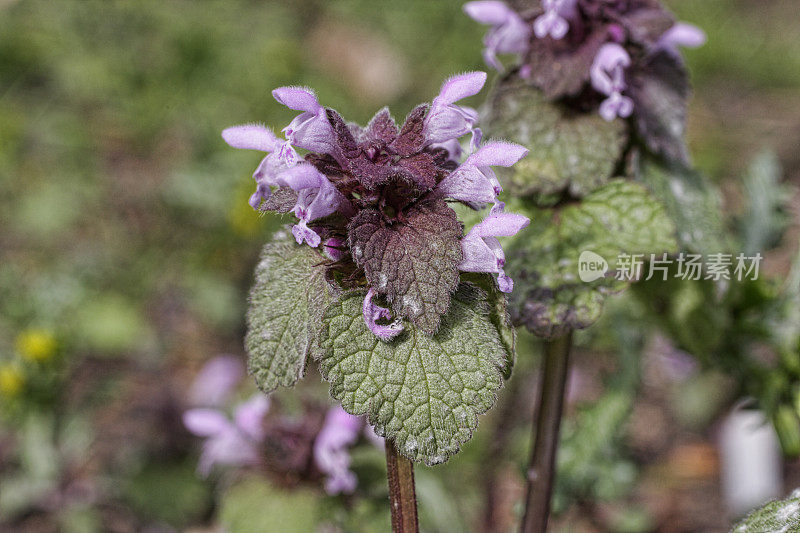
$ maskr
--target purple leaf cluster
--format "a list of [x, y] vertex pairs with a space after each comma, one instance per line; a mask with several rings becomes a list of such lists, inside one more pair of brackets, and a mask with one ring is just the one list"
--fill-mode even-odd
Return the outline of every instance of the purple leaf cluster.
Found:
[[[515, 234], [529, 222], [524, 217], [505, 213], [497, 195], [503, 190], [491, 167], [512, 165], [527, 154], [525, 147], [502, 141], [483, 142], [477, 112], [456, 102], [480, 92], [487, 78], [484, 72], [472, 72], [450, 77], [430, 104], [419, 105], [398, 125], [385, 107], [364, 127], [348, 122], [335, 110], [322, 106], [311, 89], [285, 86], [272, 91], [276, 101], [300, 113], [283, 131], [283, 140], [261, 125], [236, 126], [223, 131], [223, 139], [233, 147], [267, 152], [253, 175], [257, 185], [249, 203], [254, 209], [293, 213], [298, 219], [291, 232], [298, 243], [320, 248], [329, 260], [326, 266], [327, 280], [342, 288], [368, 288], [363, 308], [365, 321], [377, 336], [386, 341], [402, 332], [404, 318], [431, 336], [438, 330], [441, 316], [446, 313], [461, 271], [497, 273], [501, 290], [509, 292], [513, 284], [503, 271], [503, 258], [496, 237]], [[455, 201], [477, 210], [491, 205], [491, 214], [485, 225], [467, 235], [450, 205]], [[462, 161], [461, 137], [470, 135], [469, 155]]]
[[606, 121], [631, 117], [638, 134], [649, 149], [672, 160], [687, 162], [687, 156], [683, 141], [688, 80], [678, 47], [698, 47], [705, 42], [704, 32], [691, 25], [675, 21], [658, 0], [543, 0], [530, 10], [517, 12], [500, 0], [470, 1], [463, 8], [476, 21], [492, 26], [484, 39], [484, 56], [488, 64], [501, 71], [502, 66], [497, 58], [498, 54], [516, 54], [520, 60], [518, 74], [543, 91], [548, 98], [570, 102], [581, 108], [595, 108]]

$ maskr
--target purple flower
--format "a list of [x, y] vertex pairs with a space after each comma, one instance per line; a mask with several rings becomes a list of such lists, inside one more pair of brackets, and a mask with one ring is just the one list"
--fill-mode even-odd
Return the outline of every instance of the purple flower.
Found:
[[513, 236], [528, 225], [530, 221], [527, 217], [516, 214], [497, 212], [489, 215], [482, 221], [474, 226], [462, 240], [463, 261], [459, 266], [461, 271], [499, 273], [498, 282], [501, 291], [508, 293], [513, 290], [513, 280], [505, 274], [503, 268], [505, 264], [505, 256], [497, 237], [502, 236]]
[[391, 314], [389, 310], [371, 302], [376, 295], [374, 290], [370, 288], [365, 297], [363, 305], [363, 313], [365, 321], [372, 333], [382, 340], [387, 341], [395, 337], [403, 331], [404, 327], [401, 320], [397, 319], [387, 325], [376, 324], [378, 320], [387, 320], [391, 319]]
[[473, 109], [453, 104], [459, 100], [477, 94], [482, 88], [485, 83], [487, 76], [485, 72], [471, 72], [451, 77], [445, 81], [441, 88], [439, 95], [435, 98], [425, 119], [423, 130], [428, 143], [443, 143], [460, 137], [468, 133], [472, 133], [472, 147], [476, 146], [480, 142], [481, 130], [475, 127], [478, 120], [478, 113]]
[[706, 35], [701, 29], [688, 23], [679, 22], [675, 24], [661, 36], [656, 44], [656, 48], [666, 50], [676, 55], [678, 54], [678, 47], [696, 48], [702, 46], [706, 41]]
[[263, 420], [269, 408], [269, 400], [261, 394], [257, 394], [234, 410], [233, 422], [220, 410], [209, 408], [197, 408], [186, 411], [183, 417], [184, 424], [190, 432], [205, 439], [198, 467], [199, 473], [205, 477], [209, 474], [214, 465], [242, 466], [256, 464], [260, 457], [258, 446], [264, 438]]
[[606, 43], [601, 47], [596, 55], [590, 70], [591, 81], [594, 88], [609, 97], [601, 103], [599, 111], [601, 116], [607, 121], [612, 121], [617, 117], [625, 118], [631, 115], [633, 108], [633, 101], [628, 97], [621, 94], [627, 87], [625, 80], [625, 70], [631, 63], [630, 55], [621, 45], [614, 43]]
[[289, 164], [296, 163], [299, 157], [291, 146], [302, 148], [313, 152], [329, 154], [333, 153], [335, 144], [334, 132], [326, 116], [325, 108], [320, 105], [315, 94], [311, 89], [299, 87], [279, 87], [272, 92], [274, 98], [280, 103], [294, 110], [302, 111], [283, 131], [288, 141], [281, 149], [281, 156]]
[[484, 61], [498, 71], [502, 71], [502, 65], [497, 58], [497, 54], [523, 54], [528, 51], [531, 32], [530, 25], [523, 20], [516, 12], [501, 1], [488, 0], [484, 1], [475, 1], [466, 3], [463, 7], [466, 14], [478, 22], [492, 26], [484, 39]]
[[222, 136], [226, 143], [235, 148], [255, 150], [267, 152], [267, 156], [260, 163], [253, 176], [257, 183], [257, 191], [249, 198], [249, 203], [254, 209], [258, 209], [262, 201], [269, 199], [271, 192], [270, 186], [275, 185], [274, 178], [278, 173], [288, 167], [287, 162], [275, 153], [281, 149], [282, 144], [269, 128], [259, 125], [243, 125], [228, 128], [222, 131]]
[[231, 355], [222, 355], [212, 359], [205, 364], [196, 377], [189, 391], [189, 400], [192, 405], [216, 407], [224, 404], [235, 387], [244, 376], [245, 372], [243, 362], [238, 358]]
[[354, 473], [349, 470], [350, 464], [350, 457], [348, 449], [358, 438], [363, 423], [361, 419], [345, 412], [341, 407], [337, 406], [328, 410], [323, 426], [314, 443], [313, 452], [316, 465], [326, 476], [325, 489], [329, 494], [350, 493], [354, 491], [357, 481]]
[[276, 183], [280, 186], [286, 186], [298, 192], [297, 205], [291, 210], [301, 221], [292, 227], [292, 232], [299, 245], [305, 241], [312, 247], [318, 247], [322, 239], [317, 233], [308, 227], [308, 223], [331, 214], [342, 208], [346, 208], [347, 201], [331, 183], [325, 175], [320, 172], [313, 166], [307, 163], [302, 163], [284, 170], [276, 179]]
[[540, 39], [549, 36], [555, 40], [559, 40], [563, 38], [569, 30], [569, 23], [567, 19], [576, 15], [576, 0], [542, 0], [542, 6], [545, 12], [535, 19], [533, 27], [535, 35]]
[[497, 203], [497, 195], [502, 192], [502, 188], [491, 166], [497, 166], [510, 167], [526, 155], [528, 151], [525, 147], [512, 143], [500, 141], [490, 141], [468, 157], [458, 168], [440, 182], [437, 189], [443, 196], [468, 203], [479, 205], [485, 205], [489, 203]]

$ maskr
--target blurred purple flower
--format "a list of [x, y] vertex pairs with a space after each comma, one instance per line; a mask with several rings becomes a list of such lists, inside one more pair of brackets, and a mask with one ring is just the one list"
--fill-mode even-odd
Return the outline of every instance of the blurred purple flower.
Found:
[[498, 283], [501, 291], [508, 293], [513, 290], [513, 280], [504, 273], [505, 257], [501, 246], [496, 236], [513, 236], [528, 225], [530, 221], [526, 216], [501, 212], [491, 214], [482, 221], [474, 226], [462, 240], [463, 261], [459, 266], [460, 270], [474, 272], [487, 272], [499, 274]]
[[667, 50], [676, 55], [679, 54], [678, 47], [696, 48], [702, 46], [706, 41], [706, 35], [701, 29], [691, 24], [679, 22], [675, 24], [661, 36], [656, 44], [657, 48]]
[[231, 355], [220, 355], [207, 362], [199, 372], [190, 388], [188, 395], [190, 404], [197, 406], [217, 407], [224, 404], [236, 386], [245, 374], [244, 364], [239, 358]]
[[599, 111], [601, 116], [607, 121], [612, 121], [618, 117], [625, 118], [631, 115], [633, 108], [633, 101], [628, 97], [621, 94], [627, 87], [625, 80], [625, 69], [631, 65], [630, 55], [621, 45], [614, 43], [606, 43], [601, 47], [596, 55], [590, 70], [591, 81], [594, 88], [609, 97], [601, 103]]
[[485, 83], [487, 76], [485, 72], [470, 72], [449, 78], [442, 86], [439, 94], [433, 101], [424, 121], [423, 130], [428, 143], [443, 143], [460, 137], [468, 133], [472, 134], [471, 145], [474, 149], [480, 141], [481, 135], [480, 129], [475, 126], [479, 118], [477, 112], [473, 109], [456, 105], [454, 102], [479, 93]]
[[363, 423], [361, 419], [347, 413], [341, 407], [337, 406], [328, 410], [323, 426], [314, 443], [314, 457], [316, 465], [327, 477], [325, 484], [325, 489], [329, 494], [350, 493], [354, 491], [357, 483], [356, 475], [349, 469], [351, 462], [348, 448], [357, 441]]
[[568, 18], [573, 18], [576, 14], [576, 0], [542, 0], [542, 6], [545, 12], [535, 19], [533, 26], [535, 35], [540, 39], [548, 36], [555, 40], [559, 40], [563, 38], [569, 30], [569, 23]]
[[257, 464], [260, 456], [258, 447], [264, 438], [263, 420], [269, 408], [269, 401], [263, 394], [257, 394], [234, 410], [233, 422], [223, 411], [211, 408], [197, 408], [186, 411], [183, 417], [184, 426], [193, 434], [205, 438], [198, 466], [199, 473], [207, 477], [215, 465], [240, 466]]
[[502, 65], [497, 58], [497, 54], [523, 54], [528, 50], [531, 28], [517, 13], [503, 2], [494, 0], [468, 2], [462, 7], [468, 16], [480, 23], [493, 26], [484, 37], [484, 59], [488, 65], [499, 71], [503, 70]]

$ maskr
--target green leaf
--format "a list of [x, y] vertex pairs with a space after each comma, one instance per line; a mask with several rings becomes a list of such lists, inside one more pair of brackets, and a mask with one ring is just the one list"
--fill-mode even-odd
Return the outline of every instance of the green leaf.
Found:
[[751, 162], [743, 179], [744, 191], [747, 202], [747, 209], [738, 224], [743, 243], [743, 252], [750, 255], [773, 248], [778, 244], [792, 218], [787, 214], [788, 201], [794, 194], [793, 188], [780, 183], [781, 171], [780, 164], [775, 153], [768, 151], [764, 151], [757, 155]]
[[[674, 251], [677, 246], [674, 236], [674, 226], [662, 207], [643, 185], [623, 180], [613, 180], [578, 203], [558, 208], [529, 210], [531, 225], [521, 237], [517, 236], [507, 247], [507, 272], [515, 279], [516, 287], [512, 294], [513, 308], [516, 317], [538, 336], [549, 338], [561, 336], [568, 330], [588, 327], [599, 318], [606, 295], [624, 289], [628, 282], [615, 279], [618, 257], [622, 254], [645, 254], [644, 260], [651, 255]], [[583, 282], [579, 276], [579, 259], [583, 252], [591, 253], [587, 259], [608, 262], [606, 273], [594, 280]], [[521, 206], [510, 204], [508, 210], [519, 211]], [[643, 266], [642, 274], [647, 275]]]
[[624, 121], [605, 122], [597, 113], [579, 114], [571, 111], [561, 104], [548, 102], [539, 90], [516, 78], [501, 81], [491, 95], [486, 130], [491, 136], [516, 142], [529, 148], [530, 153], [510, 169], [497, 169], [501, 182], [509, 193], [518, 196], [557, 194], [566, 191], [577, 197], [584, 196], [608, 181], [612, 176], [627, 140]]
[[787, 499], [771, 502], [749, 514], [744, 520], [735, 526], [732, 533], [766, 533], [782, 531], [800, 531], [800, 489], [796, 489]]
[[247, 316], [248, 331], [245, 340], [245, 346], [249, 356], [249, 369], [261, 391], [269, 393], [279, 386], [292, 386], [304, 375], [307, 359], [317, 340], [321, 317], [332, 291], [324, 278], [324, 270], [318, 266], [324, 259], [317, 251], [309, 247], [280, 242], [267, 244], [263, 249], [259, 263], [256, 268], [256, 280], [250, 295], [250, 305]]
[[638, 179], [650, 188], [654, 195], [665, 207], [669, 216], [674, 222], [677, 228], [677, 236], [681, 250], [698, 253], [708, 254], [728, 251], [731, 247], [725, 238], [726, 232], [721, 211], [720, 196], [716, 188], [697, 172], [676, 167], [669, 168], [657, 163], [652, 158], [642, 157]]
[[363, 210], [351, 220], [349, 227], [349, 240], [354, 259], [359, 266], [363, 267], [370, 286], [380, 293], [386, 294], [396, 313], [411, 320], [419, 329], [431, 335], [438, 331], [441, 316], [450, 308], [450, 294], [456, 288], [459, 278], [458, 266], [462, 259], [460, 240], [464, 231], [454, 212], [442, 199], [420, 204], [408, 211], [403, 221], [389, 220], [377, 210]]
[[443, 317], [441, 329], [432, 338], [407, 322], [405, 331], [391, 342], [383, 342], [369, 331], [362, 316], [363, 291], [346, 293], [329, 306], [325, 314], [325, 327], [321, 335], [320, 371], [331, 384], [331, 395], [340, 401], [345, 410], [355, 415], [366, 415], [378, 434], [394, 440], [399, 450], [412, 460], [433, 464], [444, 462], [470, 438], [477, 425], [477, 415], [486, 412], [495, 402], [495, 392], [503, 385], [502, 373], [511, 355], [490, 318], [493, 310], [485, 292], [474, 285], [463, 282], [453, 296], [450, 311]]

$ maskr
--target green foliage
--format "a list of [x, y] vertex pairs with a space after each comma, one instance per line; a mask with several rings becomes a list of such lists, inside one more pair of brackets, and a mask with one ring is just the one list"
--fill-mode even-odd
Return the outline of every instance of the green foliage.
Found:
[[598, 114], [575, 113], [556, 103], [548, 102], [539, 90], [516, 78], [507, 78], [498, 83], [490, 97], [490, 109], [485, 126], [491, 136], [516, 142], [529, 148], [529, 154], [510, 169], [497, 169], [501, 182], [508, 192], [516, 196], [549, 195], [565, 192], [577, 197], [585, 196], [604, 184], [612, 177], [627, 139], [624, 121], [605, 122]]
[[433, 464], [443, 462], [469, 439], [477, 425], [477, 415], [487, 411], [495, 402], [495, 394], [502, 384], [502, 372], [511, 356], [491, 320], [492, 308], [484, 291], [472, 285], [462, 284], [453, 297], [449, 312], [443, 317], [441, 329], [432, 338], [409, 323], [401, 335], [389, 342], [383, 342], [369, 331], [362, 316], [363, 291], [356, 291], [343, 295], [329, 306], [325, 314], [319, 358], [321, 373], [331, 384], [331, 394], [353, 415], [366, 415], [378, 434], [393, 439], [401, 452], [413, 460]]
[[790, 221], [787, 211], [787, 198], [791, 197], [794, 189], [780, 183], [781, 171], [776, 155], [768, 151], [763, 151], [752, 160], [743, 178], [744, 195], [747, 200], [746, 211], [739, 221], [739, 232], [743, 246], [742, 251], [750, 255], [775, 247], [778, 243]]
[[218, 519], [225, 530], [234, 533], [260, 533], [266, 531], [279, 531], [283, 533], [306, 533], [315, 531], [318, 519], [318, 497], [314, 492], [307, 489], [297, 489], [291, 490], [275, 487], [261, 477], [250, 476], [232, 486], [223, 494]]
[[260, 389], [268, 394], [279, 386], [291, 386], [304, 375], [308, 357], [316, 344], [321, 318], [331, 291], [321, 268], [316, 268], [324, 259], [317, 251], [307, 246], [298, 246], [292, 243], [278, 242], [268, 244], [264, 247], [256, 272], [256, 280], [250, 294], [250, 305], [247, 317], [248, 329], [245, 344], [249, 357], [249, 369]]
[[796, 489], [787, 499], [770, 502], [759, 509], [755, 510], [733, 528], [732, 533], [766, 533], [800, 531], [800, 489]]
[[[661, 206], [642, 185], [622, 180], [614, 180], [589, 195], [582, 202], [549, 209], [528, 208], [532, 225], [507, 247], [508, 270], [517, 283], [512, 299], [514, 311], [528, 328], [537, 335], [548, 338], [558, 337], [568, 329], [583, 329], [598, 320], [606, 294], [624, 289], [626, 282], [613, 278], [620, 254], [658, 254], [675, 251], [674, 226]], [[588, 250], [608, 261], [609, 272], [592, 282], [582, 282], [578, 276], [580, 255]]]
[[198, 476], [193, 461], [185, 461], [180, 463], [158, 462], [146, 465], [128, 480], [123, 489], [125, 499], [138, 514], [147, 521], [163, 522], [177, 528], [183, 528], [202, 518], [202, 514], [209, 506], [211, 499], [211, 487]]
[[665, 206], [667, 213], [676, 226], [678, 242], [682, 251], [707, 254], [728, 251], [731, 245], [727, 241], [721, 208], [721, 201], [718, 190], [705, 178], [695, 171], [677, 167], [668, 167], [647, 156], [642, 156], [637, 179], [649, 187], [655, 197]]

